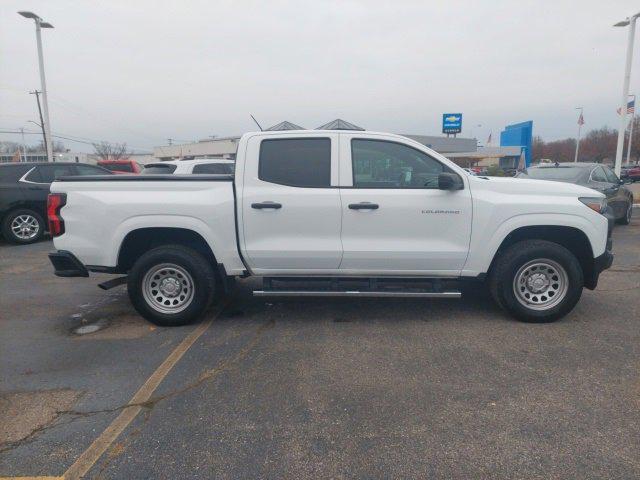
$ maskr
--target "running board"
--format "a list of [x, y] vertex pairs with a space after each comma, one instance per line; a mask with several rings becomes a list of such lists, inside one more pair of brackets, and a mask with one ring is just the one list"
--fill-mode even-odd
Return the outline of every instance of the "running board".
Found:
[[413, 292], [391, 291], [315, 291], [301, 290], [297, 291], [289, 290], [273, 290], [269, 291], [261, 290], [253, 291], [253, 295], [259, 297], [287, 297], [291, 296], [304, 297], [380, 297], [397, 298], [402, 297], [425, 298], [460, 298], [462, 293], [458, 291], [438, 292]]
[[253, 295], [259, 297], [371, 297], [404, 298], [461, 298], [458, 279], [446, 278], [386, 277], [379, 278], [343, 277], [263, 277], [263, 289], [254, 291]]

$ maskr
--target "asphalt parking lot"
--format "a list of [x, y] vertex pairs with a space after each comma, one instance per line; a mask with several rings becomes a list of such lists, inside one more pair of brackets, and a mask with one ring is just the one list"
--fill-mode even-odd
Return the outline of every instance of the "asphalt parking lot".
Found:
[[633, 223], [614, 230], [615, 265], [602, 275], [598, 291], [585, 291], [581, 302], [567, 318], [555, 324], [533, 325], [512, 321], [478, 290], [459, 300], [374, 299], [366, 300], [328, 299], [266, 300], [250, 296], [254, 280], [242, 280], [229, 302], [211, 311], [203, 323], [179, 328], [157, 328], [137, 316], [128, 302], [124, 286], [105, 292], [95, 286], [109, 277], [96, 275], [88, 279], [56, 279], [45, 255], [53, 246], [49, 240], [30, 246], [0, 245], [0, 304], [0, 476], [44, 476], [73, 478], [86, 472], [86, 478], [583, 478], [640, 478], [640, 211]]

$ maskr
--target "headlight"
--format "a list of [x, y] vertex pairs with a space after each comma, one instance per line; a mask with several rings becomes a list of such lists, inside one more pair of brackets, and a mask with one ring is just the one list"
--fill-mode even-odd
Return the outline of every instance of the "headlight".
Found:
[[594, 197], [580, 197], [579, 200], [588, 207], [597, 212], [603, 214], [607, 207], [607, 202], [606, 198]]

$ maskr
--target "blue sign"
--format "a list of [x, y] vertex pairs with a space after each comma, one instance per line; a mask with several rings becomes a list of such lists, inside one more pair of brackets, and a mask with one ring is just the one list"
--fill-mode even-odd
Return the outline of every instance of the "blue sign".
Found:
[[516, 124], [507, 125], [500, 135], [500, 146], [520, 146], [523, 153], [524, 151], [526, 167], [530, 166], [532, 158], [532, 136], [533, 121], [527, 121]]
[[462, 113], [444, 113], [443, 116], [442, 132], [446, 134], [454, 134], [461, 133], [462, 119]]

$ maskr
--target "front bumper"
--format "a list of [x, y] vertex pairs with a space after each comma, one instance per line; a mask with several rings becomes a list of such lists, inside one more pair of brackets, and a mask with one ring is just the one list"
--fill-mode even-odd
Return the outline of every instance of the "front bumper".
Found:
[[61, 251], [50, 252], [48, 256], [54, 268], [54, 275], [61, 277], [89, 277], [89, 272], [87, 269], [78, 258], [74, 256], [71, 252], [60, 250]]
[[592, 290], [597, 287], [599, 276], [603, 271], [611, 267], [615, 255], [612, 252], [612, 238], [610, 232], [607, 241], [605, 253], [593, 259], [593, 264], [589, 272], [586, 272], [584, 283], [585, 287]]

